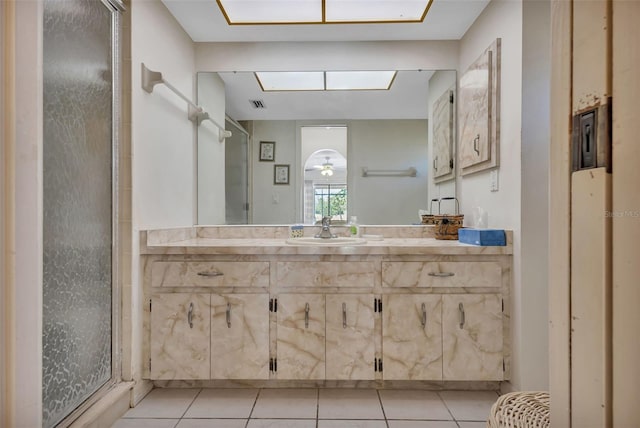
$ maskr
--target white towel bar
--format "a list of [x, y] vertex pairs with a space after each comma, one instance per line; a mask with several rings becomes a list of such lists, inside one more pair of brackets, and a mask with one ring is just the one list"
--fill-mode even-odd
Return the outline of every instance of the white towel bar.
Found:
[[214, 124], [219, 130], [219, 134], [218, 138], [221, 143], [232, 135], [231, 131], [227, 131], [224, 127], [211, 118], [207, 112], [203, 110], [204, 109], [193, 102], [172, 85], [164, 79], [161, 72], [152, 71], [146, 67], [144, 63], [141, 63], [142, 89], [151, 94], [155, 85], [159, 84], [163, 84], [188, 104], [188, 119], [199, 126], [204, 120], [208, 120]]

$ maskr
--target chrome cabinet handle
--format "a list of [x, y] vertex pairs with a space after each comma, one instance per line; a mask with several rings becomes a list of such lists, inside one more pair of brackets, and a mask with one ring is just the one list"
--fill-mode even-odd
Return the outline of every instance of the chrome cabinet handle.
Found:
[[455, 273], [451, 272], [430, 272], [429, 271], [428, 276], [437, 277], [450, 277], [455, 275]]
[[305, 328], [308, 328], [309, 326], [309, 314], [310, 308], [309, 303], [306, 303], [305, 308]]
[[433, 160], [433, 168], [436, 172], [437, 170], [437, 162], [438, 156], [435, 156]]
[[231, 328], [231, 307], [230, 303], [227, 303], [226, 314], [226, 319], [227, 327], [230, 328]]
[[459, 303], [458, 309], [459, 311], [459, 316], [460, 322], [459, 326], [461, 330], [462, 329], [464, 328], [465, 320], [465, 315], [463, 303]]
[[343, 302], [342, 305], [342, 315], [343, 325], [343, 329], [346, 329], [347, 325], [347, 318], [346, 307], [346, 303]]
[[198, 272], [197, 274], [198, 276], [209, 277], [217, 277], [222, 276], [225, 274], [223, 273], [218, 271], [215, 271], [211, 272]]
[[422, 316], [421, 323], [422, 327], [426, 327], [427, 317], [426, 307], [425, 303], [422, 303], [421, 308], [422, 312]]
[[193, 327], [193, 314], [194, 306], [192, 302], [191, 302], [189, 306], [189, 308], [187, 316], [187, 320], [190, 328], [192, 329]]
[[480, 136], [481, 135], [477, 134], [473, 141], [473, 148], [477, 155], [479, 155], [480, 154], [479, 147]]

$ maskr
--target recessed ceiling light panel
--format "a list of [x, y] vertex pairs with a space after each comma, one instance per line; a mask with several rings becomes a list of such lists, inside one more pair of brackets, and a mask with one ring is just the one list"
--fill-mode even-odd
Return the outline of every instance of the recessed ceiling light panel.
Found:
[[322, 20], [322, 0], [216, 0], [219, 6], [229, 24], [277, 24], [300, 23], [316, 23]]
[[423, 21], [433, 0], [216, 0], [219, 7], [228, 23], [232, 25], [332, 24], [367, 23], [407, 23]]
[[338, 23], [347, 22], [421, 22], [426, 14], [431, 1], [419, 0], [326, 0], [326, 21]]

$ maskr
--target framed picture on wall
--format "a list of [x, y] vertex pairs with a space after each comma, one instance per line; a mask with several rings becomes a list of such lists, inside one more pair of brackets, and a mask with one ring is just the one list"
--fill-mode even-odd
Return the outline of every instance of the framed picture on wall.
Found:
[[289, 185], [289, 165], [274, 165], [274, 185]]
[[261, 141], [260, 144], [259, 161], [271, 161], [271, 162], [275, 161], [275, 142]]

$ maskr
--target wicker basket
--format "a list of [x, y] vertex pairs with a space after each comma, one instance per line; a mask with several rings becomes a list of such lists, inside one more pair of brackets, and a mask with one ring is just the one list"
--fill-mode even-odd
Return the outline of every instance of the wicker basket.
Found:
[[429, 214], [425, 214], [421, 215], [422, 220], [421, 223], [425, 225], [435, 225], [435, 221], [434, 208], [433, 210], [434, 203], [438, 202], [439, 204], [439, 199], [432, 199], [431, 202], [430, 209], [429, 209], [431, 213]]
[[435, 239], [442, 240], [458, 240], [458, 231], [463, 225], [464, 215], [459, 214], [459, 203], [455, 197], [447, 197], [439, 200], [439, 212], [441, 213], [440, 204], [441, 206], [442, 201], [453, 200], [455, 203], [455, 214], [440, 214], [434, 216], [435, 223]]
[[499, 397], [497, 401], [492, 406], [487, 424], [487, 428], [547, 428], [550, 426], [549, 407], [549, 392], [516, 392], [508, 393]]

